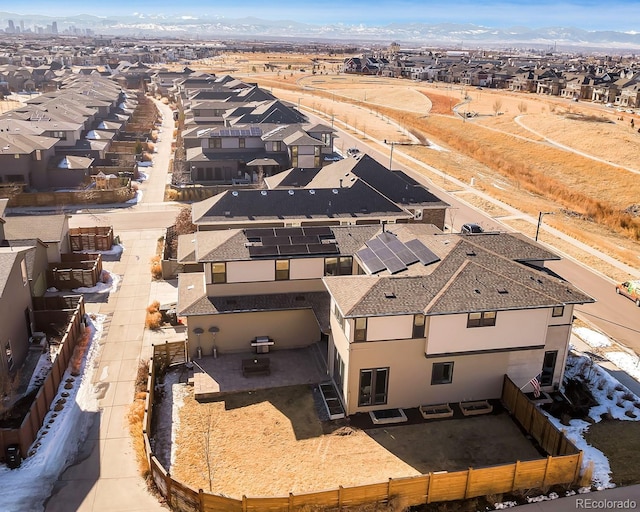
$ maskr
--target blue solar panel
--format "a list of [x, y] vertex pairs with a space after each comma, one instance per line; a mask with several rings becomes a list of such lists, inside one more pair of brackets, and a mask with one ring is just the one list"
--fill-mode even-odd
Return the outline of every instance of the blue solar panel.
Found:
[[419, 259], [423, 265], [428, 265], [436, 262], [441, 259], [420, 241], [415, 239], [409, 241], [405, 244]]
[[[419, 260], [417, 256], [407, 248], [405, 244], [399, 240], [395, 236], [384, 233], [378, 236], [395, 255], [407, 266], [417, 262]], [[388, 235], [383, 238], [382, 235]]]
[[373, 252], [370, 248], [363, 248], [356, 253], [362, 264], [372, 275], [379, 272], [385, 270], [386, 266], [382, 262]]

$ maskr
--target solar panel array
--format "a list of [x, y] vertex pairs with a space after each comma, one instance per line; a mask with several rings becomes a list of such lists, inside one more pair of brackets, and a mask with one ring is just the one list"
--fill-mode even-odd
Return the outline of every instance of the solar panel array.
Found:
[[218, 131], [218, 135], [224, 137], [239, 137], [262, 136], [262, 129], [258, 127], [250, 127], [252, 128], [240, 129], [221, 129]]
[[391, 233], [387, 232], [383, 232], [375, 238], [367, 242], [366, 247], [360, 250], [356, 253], [366, 270], [371, 274], [375, 274], [384, 270], [388, 270], [390, 274], [395, 274], [407, 269], [407, 267], [419, 261], [425, 266], [436, 262], [441, 259], [424, 245], [421, 241], [414, 239], [404, 243]]
[[299, 255], [315, 255], [338, 254], [339, 250], [335, 241], [335, 236], [329, 227], [310, 227], [280, 228], [264, 228], [246, 229], [244, 233], [248, 241], [253, 244], [248, 246], [250, 257], [273, 257]]

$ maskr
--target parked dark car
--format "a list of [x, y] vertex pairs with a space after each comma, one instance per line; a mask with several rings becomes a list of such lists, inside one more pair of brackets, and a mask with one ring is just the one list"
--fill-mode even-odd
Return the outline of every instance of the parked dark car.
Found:
[[477, 224], [473, 223], [466, 223], [462, 225], [461, 229], [461, 233], [464, 234], [474, 234], [483, 233], [484, 231], [482, 227]]

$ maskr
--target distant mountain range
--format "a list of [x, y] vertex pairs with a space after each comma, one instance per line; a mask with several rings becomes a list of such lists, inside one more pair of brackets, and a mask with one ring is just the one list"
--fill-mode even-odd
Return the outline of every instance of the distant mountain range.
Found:
[[506, 46], [567, 47], [587, 49], [640, 49], [640, 32], [594, 31], [565, 27], [552, 27], [533, 29], [524, 27], [496, 28], [467, 24], [394, 23], [380, 26], [340, 23], [317, 25], [285, 20], [272, 21], [250, 17], [234, 19], [210, 16], [170, 16], [136, 15], [100, 17], [89, 15], [81, 15], [57, 18], [38, 15], [22, 15], [0, 11], [0, 29], [5, 29], [11, 19], [18, 28], [22, 22], [25, 29], [36, 26], [45, 27], [56, 20], [59, 34], [71, 28], [92, 30], [96, 34], [122, 36], [191, 38], [245, 39], [249, 38], [290, 39], [373, 42], [384, 43], [396, 41], [413, 45], [435, 45], [465, 47]]

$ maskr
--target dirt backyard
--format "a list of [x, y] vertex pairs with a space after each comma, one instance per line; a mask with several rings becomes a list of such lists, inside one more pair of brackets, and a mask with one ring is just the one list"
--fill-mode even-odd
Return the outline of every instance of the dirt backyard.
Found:
[[300, 493], [382, 482], [391, 477], [411, 476], [432, 471], [446, 470], [450, 471], [541, 458], [540, 454], [522, 434], [506, 413], [458, 419], [423, 421], [417, 424], [359, 429], [340, 422], [320, 422], [311, 389], [306, 385], [226, 395], [224, 400], [200, 404], [188, 395], [180, 412], [180, 428], [176, 441], [178, 447], [176, 460], [170, 471], [175, 478], [197, 489], [209, 490], [209, 474], [212, 478], [212, 492], [237, 497], [246, 496], [286, 496], [289, 492]]

